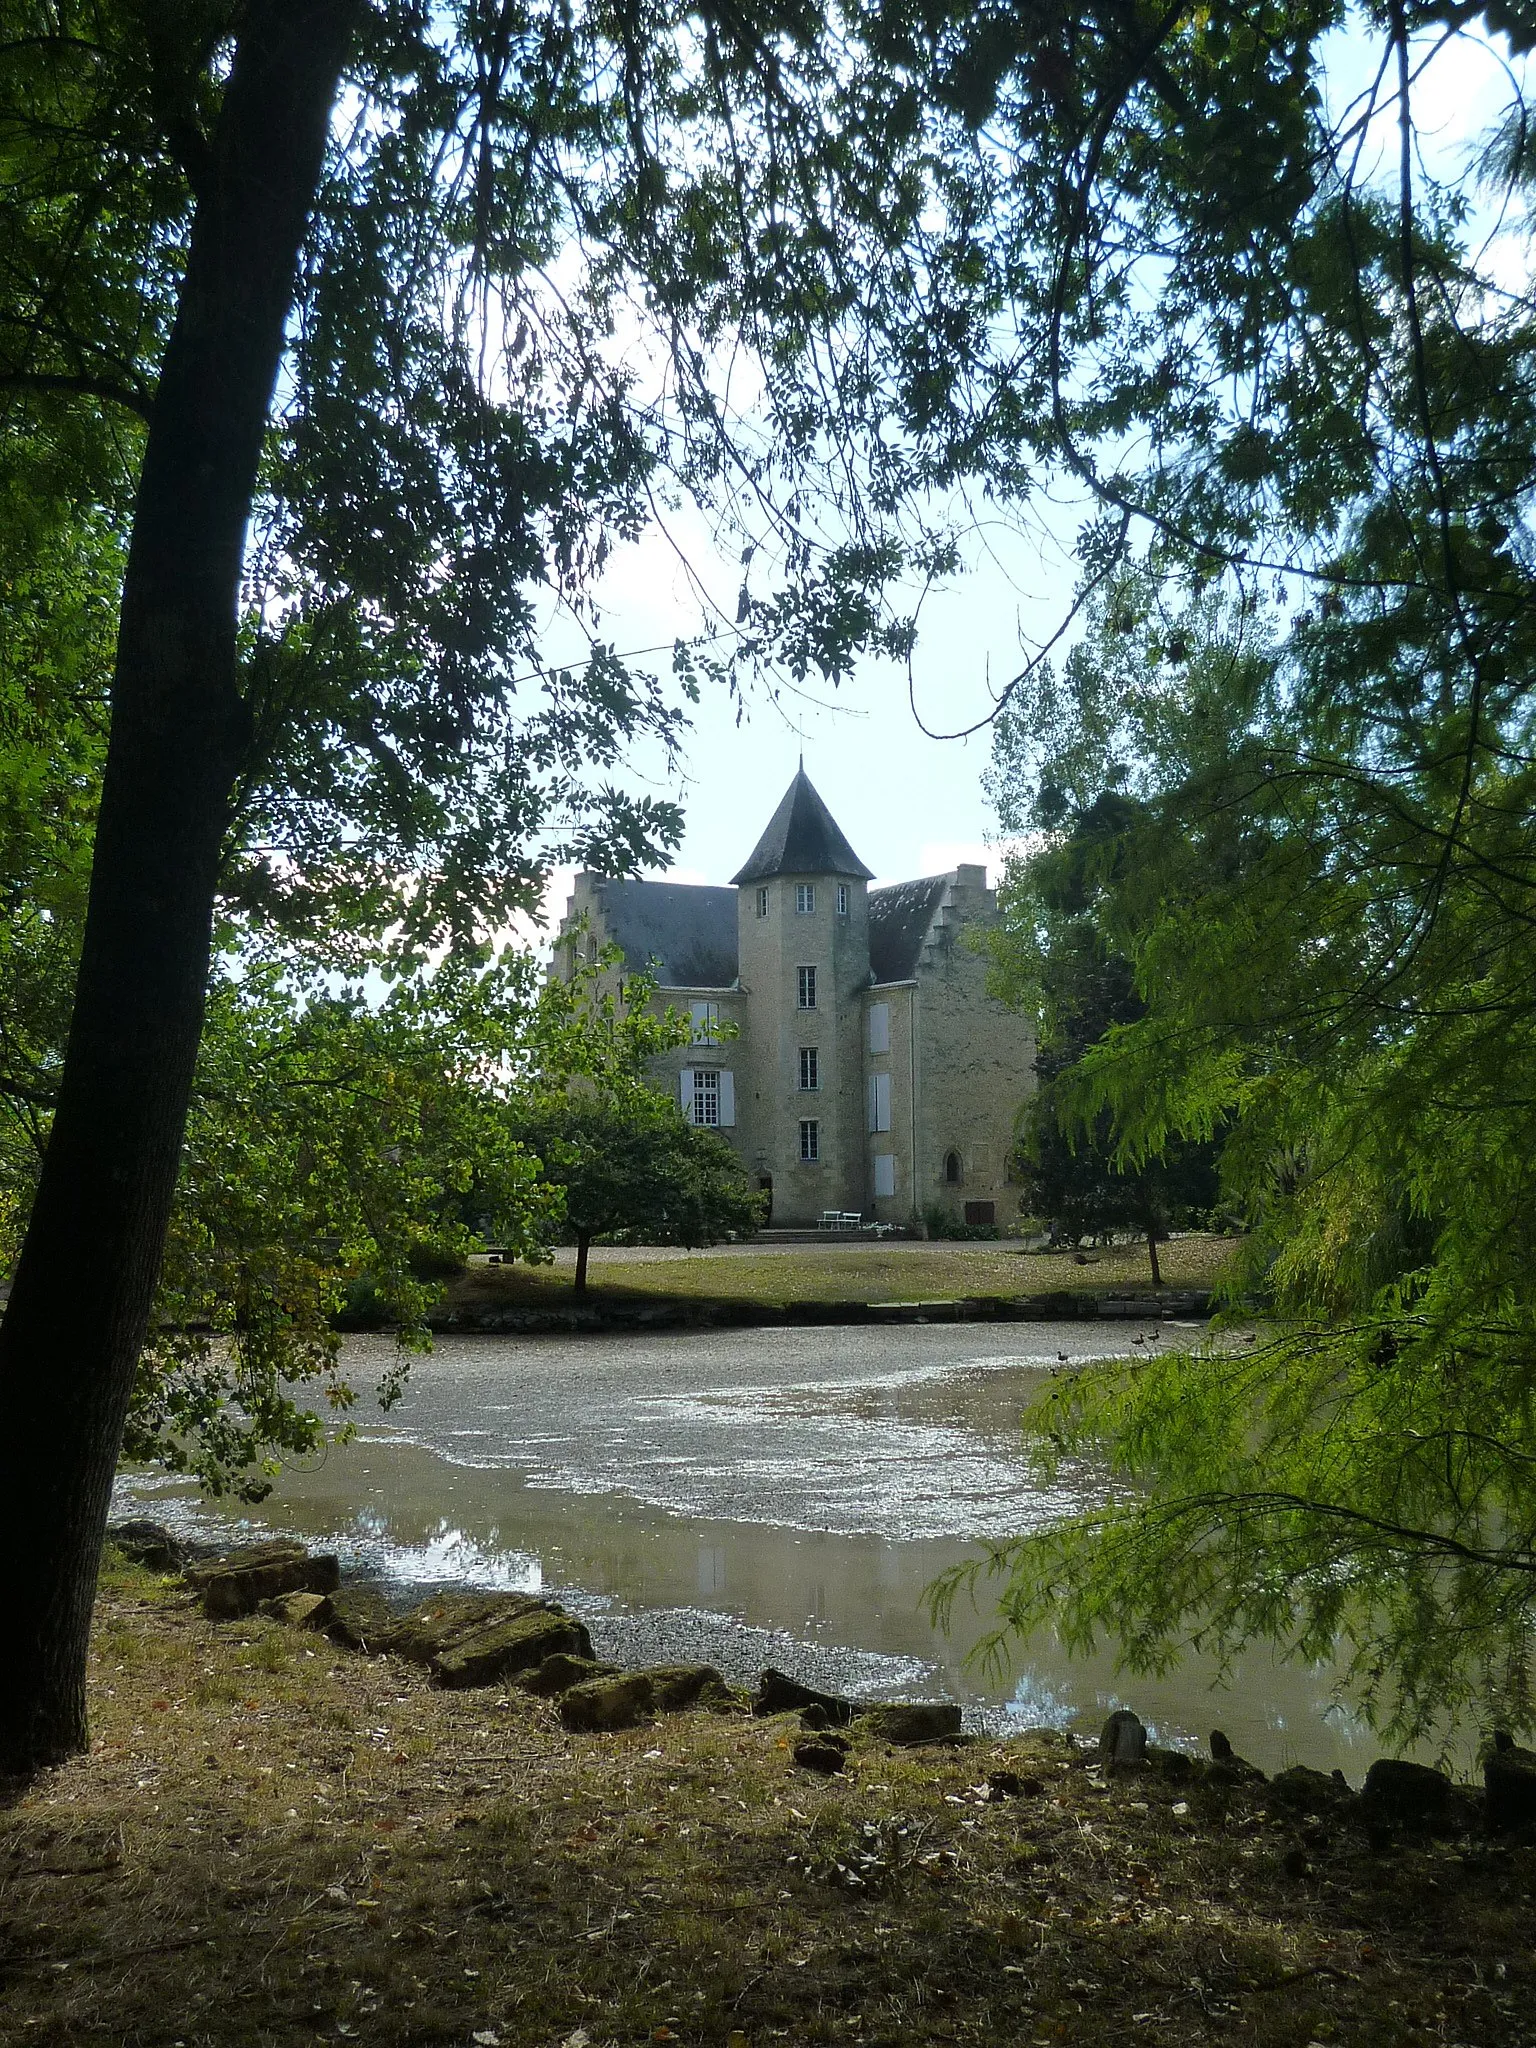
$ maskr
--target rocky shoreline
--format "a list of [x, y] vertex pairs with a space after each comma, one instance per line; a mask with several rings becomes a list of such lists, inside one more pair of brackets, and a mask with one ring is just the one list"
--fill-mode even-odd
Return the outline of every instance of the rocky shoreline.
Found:
[[[793, 1761], [808, 1772], [834, 1777], [845, 1769], [852, 1731], [896, 1748], [966, 1744], [959, 1705], [950, 1700], [863, 1702], [818, 1690], [777, 1669], [764, 1669], [754, 1690], [732, 1685], [710, 1664], [659, 1664], [628, 1671], [597, 1659], [585, 1625], [555, 1601], [520, 1593], [443, 1593], [398, 1614], [372, 1586], [343, 1584], [339, 1559], [288, 1538], [195, 1557], [161, 1524], [138, 1519], [113, 1525], [107, 1535], [122, 1556], [152, 1570], [181, 1576], [211, 1621], [236, 1621], [258, 1614], [362, 1655], [400, 1658], [424, 1669], [435, 1686], [450, 1691], [513, 1686], [552, 1703], [563, 1727], [577, 1733], [619, 1733], [686, 1710], [799, 1719]], [[1136, 1714], [1122, 1708], [1110, 1716], [1094, 1746], [1046, 1731], [1031, 1732], [1113, 1776], [1144, 1774], [1174, 1788], [1266, 1787], [1269, 1800], [1302, 1824], [1355, 1831], [1379, 1851], [1402, 1835], [1435, 1837], [1504, 1836], [1536, 1827], [1536, 1754], [1497, 1732], [1484, 1755], [1482, 1786], [1458, 1785], [1443, 1771], [1393, 1757], [1375, 1760], [1357, 1792], [1343, 1776], [1295, 1765], [1270, 1777], [1234, 1752], [1225, 1735], [1213, 1730], [1208, 1758], [1154, 1745]], [[1031, 1781], [1004, 1770], [988, 1778], [990, 1798], [1026, 1797]], [[1307, 1868], [1306, 1839], [1292, 1853], [1300, 1876]]]
[[[234, 1607], [262, 1588], [256, 1556], [158, 1553], [150, 1570], [107, 1550], [92, 1624], [89, 1748], [0, 1803], [0, 2040], [91, 2048], [770, 2048], [1309, 2048], [1536, 2048], [1536, 1824], [1488, 1831], [1487, 1786], [1442, 1792], [1378, 1772], [1369, 1799], [1323, 1774], [1262, 1776], [1231, 1755], [1171, 1756], [1122, 1712], [1090, 1743], [1049, 1729], [902, 1743], [899, 1724], [781, 1673], [683, 1711], [652, 1695], [643, 1720], [614, 1732], [569, 1728], [559, 1709], [580, 1650], [555, 1650], [496, 1684], [451, 1684], [403, 1653], [359, 1654], [312, 1624], [366, 1590], [311, 1556], [266, 1558], [268, 1609], [210, 1619], [207, 1601]], [[449, 1617], [427, 1600], [412, 1619], [418, 1650]]]

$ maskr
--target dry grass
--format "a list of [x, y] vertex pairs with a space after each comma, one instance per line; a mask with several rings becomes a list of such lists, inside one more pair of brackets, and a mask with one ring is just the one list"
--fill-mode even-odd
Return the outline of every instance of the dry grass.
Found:
[[[1091, 1263], [1079, 1266], [1070, 1253], [1027, 1253], [995, 1243], [914, 1243], [887, 1245], [871, 1242], [807, 1244], [771, 1250], [732, 1248], [653, 1260], [627, 1257], [620, 1248], [594, 1251], [589, 1297], [593, 1302], [674, 1299], [775, 1303], [913, 1301], [1043, 1293], [1052, 1291], [1150, 1286], [1145, 1246], [1127, 1245], [1089, 1255]], [[551, 1305], [571, 1299], [572, 1275], [569, 1267], [476, 1267], [450, 1286], [444, 1305], [451, 1310], [484, 1309], [500, 1304]], [[1159, 1249], [1165, 1285], [1177, 1287], [1210, 1287], [1232, 1254], [1234, 1239], [1191, 1234]]]
[[1532, 2040], [1536, 1987], [1529, 1944], [1533, 1851], [1438, 1845], [1374, 1857], [1352, 1833], [1312, 1849], [1313, 1875], [1287, 1878], [1281, 1860], [1299, 1837], [1258, 1795], [1189, 1794], [1190, 1814], [1176, 1814], [1177, 1790], [1142, 1780], [1109, 1784], [1049, 1746], [1023, 1764], [1044, 1783], [1039, 1795], [988, 1806], [972, 1788], [1002, 1762], [1021, 1768], [1020, 1747], [898, 1753], [858, 1744], [845, 1779], [815, 1780], [791, 1762], [791, 1724], [690, 1715], [621, 1737], [567, 1737], [549, 1708], [520, 1694], [434, 1694], [410, 1667], [354, 1658], [270, 1624], [208, 1625], [179, 1589], [121, 1571], [103, 1589], [93, 1669], [95, 1746], [0, 1815], [0, 2040], [15, 2043], [280, 2047], [313, 2041], [597, 2048], [656, 2040], [750, 2048], [769, 2043], [1204, 2043], [1514, 2044]]

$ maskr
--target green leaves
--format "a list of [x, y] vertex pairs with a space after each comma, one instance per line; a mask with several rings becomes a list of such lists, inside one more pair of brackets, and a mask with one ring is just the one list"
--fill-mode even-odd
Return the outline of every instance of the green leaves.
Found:
[[[1149, 1669], [1188, 1638], [1230, 1653], [1256, 1633], [1310, 1658], [1342, 1638], [1353, 1705], [1396, 1739], [1446, 1732], [1448, 1718], [1529, 1719], [1528, 1641], [1536, 1604], [1536, 1331], [1531, 1040], [1533, 817], [1523, 695], [1511, 690], [1479, 744], [1457, 702], [1466, 677], [1423, 666], [1413, 651], [1423, 612], [1415, 599], [1357, 588], [1326, 617], [1292, 620], [1181, 599], [1167, 584], [1147, 587], [1129, 634], [1108, 597], [1055, 692], [1044, 753], [1021, 721], [1000, 735], [999, 771], [1020, 811], [1031, 787], [1109, 789], [1018, 868], [1004, 897], [1013, 925], [1002, 955], [1017, 990], [1043, 1000], [1065, 931], [1130, 959], [1140, 1013], [1099, 1040], [1064, 1078], [1067, 1109], [1110, 1122], [1127, 1163], [1222, 1127], [1222, 1196], [1252, 1224], [1231, 1291], [1257, 1293], [1279, 1321], [1250, 1359], [1226, 1345], [1063, 1388], [1049, 1415], [1055, 1445], [1101, 1457], [1125, 1490], [1108, 1512], [993, 1556], [1008, 1613], [1021, 1628], [1052, 1614], [1079, 1641], [1106, 1630]], [[1187, 640], [1186, 683], [1169, 688], [1153, 647], [1171, 615]], [[1355, 607], [1372, 657], [1351, 657]]]
[[675, 1096], [654, 1086], [647, 1063], [658, 1054], [689, 1043], [691, 1021], [672, 1010], [654, 1011], [655, 984], [646, 976], [627, 978], [618, 993], [608, 979], [623, 962], [612, 952], [565, 981], [552, 981], [541, 993], [529, 1041], [534, 1062], [510, 1111], [511, 1127], [561, 1194], [557, 1225], [579, 1245], [578, 1288], [585, 1284], [585, 1247], [598, 1236], [648, 1243], [703, 1245], [757, 1229], [762, 1204], [729, 1144], [715, 1132], [686, 1123]]
[[125, 1454], [194, 1473], [207, 1490], [261, 1497], [279, 1457], [346, 1434], [355, 1391], [341, 1369], [338, 1317], [361, 1288], [377, 1317], [394, 1323], [396, 1351], [375, 1391], [386, 1406], [399, 1394], [411, 1353], [428, 1348], [424, 1314], [440, 1293], [433, 1276], [455, 1270], [479, 1241], [537, 1260], [559, 1199], [513, 1132], [506, 1105], [509, 1063], [529, 1055], [530, 1021], [538, 1011], [530, 962], [477, 968], [446, 965], [433, 977], [399, 984], [372, 1007], [357, 993], [297, 992], [278, 969], [248, 966], [213, 990], [151, 1341], [142, 1355]]

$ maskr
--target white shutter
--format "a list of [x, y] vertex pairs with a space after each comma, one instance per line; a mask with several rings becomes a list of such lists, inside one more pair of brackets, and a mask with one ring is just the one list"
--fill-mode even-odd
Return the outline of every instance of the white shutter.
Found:
[[891, 1129], [891, 1108], [890, 1075], [884, 1072], [870, 1076], [871, 1115], [870, 1128], [873, 1132], [885, 1132]]
[[869, 1049], [871, 1053], [888, 1053], [890, 1046], [890, 1009], [888, 1003], [880, 1002], [871, 1005], [868, 1012], [869, 1028]]
[[877, 1198], [886, 1198], [893, 1197], [895, 1192], [894, 1155], [888, 1154], [879, 1154], [874, 1156], [874, 1193]]
[[694, 1120], [694, 1075], [692, 1069], [683, 1069], [680, 1075], [680, 1092], [681, 1104], [685, 1120], [691, 1124]]
[[719, 1119], [721, 1126], [735, 1126], [734, 1076], [732, 1070], [721, 1070], [719, 1078]]

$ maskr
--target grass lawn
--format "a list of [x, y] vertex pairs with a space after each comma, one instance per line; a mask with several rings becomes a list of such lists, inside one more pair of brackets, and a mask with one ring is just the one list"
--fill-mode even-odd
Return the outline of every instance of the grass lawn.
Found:
[[[632, 2048], [656, 2041], [708, 2048], [911, 2048], [936, 2044], [1167, 2048], [1238, 2042], [1246, 2048], [1429, 2048], [1430, 2043], [1516, 2048], [1536, 2031], [1536, 1973], [1529, 1937], [1536, 1850], [1405, 1838], [1383, 1854], [1355, 1826], [1306, 1823], [1265, 1788], [1103, 1777], [1061, 1737], [898, 1752], [857, 1734], [845, 1774], [817, 1778], [792, 1761], [797, 1722], [693, 1713], [615, 1736], [565, 1734], [551, 1706], [520, 1692], [437, 1693], [414, 1666], [351, 1655], [271, 1621], [209, 1624], [178, 1585], [120, 1569], [102, 1587], [91, 1670], [93, 1748], [0, 1809], [0, 2040], [104, 2048]], [[1025, 1777], [1024, 1795], [989, 1804], [985, 1778], [999, 1768]]]
[[[777, 1303], [793, 1301], [904, 1301], [1029, 1294], [1068, 1289], [1150, 1285], [1146, 1247], [1134, 1244], [1088, 1255], [1090, 1263], [1078, 1265], [1070, 1253], [1027, 1253], [999, 1243], [859, 1242], [773, 1246], [733, 1246], [695, 1252], [655, 1254], [599, 1246], [592, 1252], [588, 1291], [594, 1299], [632, 1300], [680, 1297]], [[501, 1303], [551, 1303], [571, 1298], [573, 1276], [569, 1255], [553, 1267], [477, 1265], [450, 1286], [447, 1307], [484, 1309]], [[1159, 1248], [1164, 1284], [1180, 1287], [1211, 1286], [1232, 1253], [1235, 1239], [1191, 1234]]]

